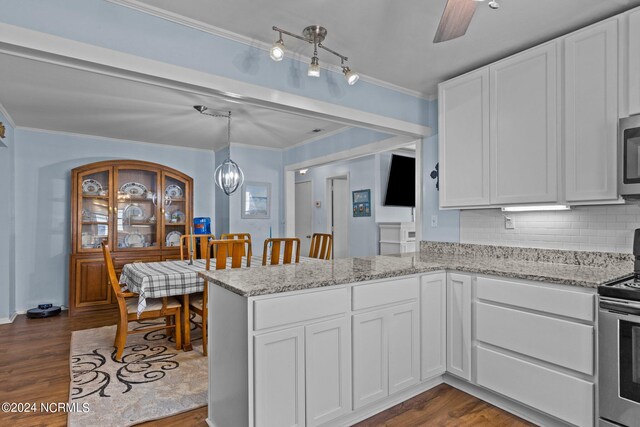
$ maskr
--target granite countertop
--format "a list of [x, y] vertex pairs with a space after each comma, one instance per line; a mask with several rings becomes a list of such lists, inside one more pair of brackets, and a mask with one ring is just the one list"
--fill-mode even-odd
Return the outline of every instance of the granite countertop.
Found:
[[633, 262], [627, 258], [618, 256], [589, 258], [590, 262], [569, 264], [561, 262], [548, 262], [549, 254], [545, 252], [542, 258], [546, 261], [533, 261], [531, 255], [527, 258], [516, 256], [510, 258], [482, 251], [475, 255], [429, 250], [420, 252], [398, 255], [339, 259], [331, 261], [321, 261], [287, 265], [253, 267], [249, 269], [223, 270], [199, 273], [213, 283], [242, 296], [248, 297], [343, 284], [445, 270], [521, 279], [566, 285], [594, 288], [601, 284], [627, 277], [633, 270]]

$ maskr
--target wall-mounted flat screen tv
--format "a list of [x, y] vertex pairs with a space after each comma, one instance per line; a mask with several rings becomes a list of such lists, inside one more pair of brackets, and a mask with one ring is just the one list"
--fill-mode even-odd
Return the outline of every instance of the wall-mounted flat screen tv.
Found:
[[415, 158], [393, 154], [391, 158], [390, 168], [384, 205], [389, 206], [415, 207], [415, 179], [416, 174], [415, 163]]

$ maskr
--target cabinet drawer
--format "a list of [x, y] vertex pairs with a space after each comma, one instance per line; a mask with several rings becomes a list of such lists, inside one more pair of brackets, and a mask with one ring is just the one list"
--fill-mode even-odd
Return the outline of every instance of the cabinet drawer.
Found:
[[594, 384], [526, 361], [490, 350], [479, 346], [477, 350], [477, 381], [479, 385], [490, 389], [534, 408], [578, 426], [593, 426], [594, 414]]
[[404, 278], [369, 284], [353, 286], [352, 305], [353, 310], [357, 310], [413, 300], [417, 300], [419, 296], [419, 280], [416, 276], [411, 278]]
[[324, 290], [295, 295], [278, 297], [254, 301], [253, 305], [254, 321], [254, 330], [260, 330], [334, 315], [345, 314], [348, 308], [348, 292], [346, 288]]
[[544, 316], [477, 302], [476, 307], [476, 336], [478, 340], [551, 363], [591, 375], [593, 375], [594, 363], [593, 357], [594, 351], [594, 327]]
[[496, 302], [578, 319], [591, 322], [595, 321], [595, 294], [570, 290], [562, 288], [545, 287], [537, 285], [483, 277], [478, 277], [476, 294], [478, 299]]

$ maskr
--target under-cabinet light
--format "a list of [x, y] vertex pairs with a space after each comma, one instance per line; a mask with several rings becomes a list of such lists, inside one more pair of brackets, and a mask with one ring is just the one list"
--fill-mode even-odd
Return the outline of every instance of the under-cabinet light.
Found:
[[558, 211], [569, 210], [572, 208], [567, 205], [532, 205], [530, 206], [520, 206], [502, 207], [502, 211], [507, 212], [517, 212], [538, 211]]

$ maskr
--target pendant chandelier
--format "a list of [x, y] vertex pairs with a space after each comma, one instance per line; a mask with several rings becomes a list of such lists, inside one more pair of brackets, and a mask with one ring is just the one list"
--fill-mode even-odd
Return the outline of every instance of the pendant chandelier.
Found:
[[[230, 152], [229, 155], [225, 161], [217, 167], [214, 173], [214, 179], [217, 186], [228, 196], [234, 193], [244, 182], [244, 174], [239, 165], [230, 158]], [[231, 111], [226, 114], [207, 113], [208, 107], [199, 105], [193, 107], [202, 114], [214, 117], [223, 117], [228, 119], [227, 132], [227, 145], [230, 149], [231, 137], [230, 139], [231, 123]]]
[[348, 60], [347, 57], [323, 45], [323, 42], [327, 35], [327, 31], [324, 27], [317, 25], [312, 25], [303, 29], [302, 36], [290, 32], [274, 26], [271, 28], [275, 31], [279, 33], [279, 38], [270, 49], [270, 55], [271, 59], [277, 62], [284, 58], [285, 50], [284, 40], [282, 36], [283, 34], [306, 42], [313, 45], [314, 49], [308, 70], [308, 76], [313, 77], [320, 77], [320, 67], [318, 55], [318, 47], [340, 58], [341, 62], [341, 68], [346, 80], [349, 85], [354, 85], [359, 79], [359, 75], [353, 71], [345, 64]]

